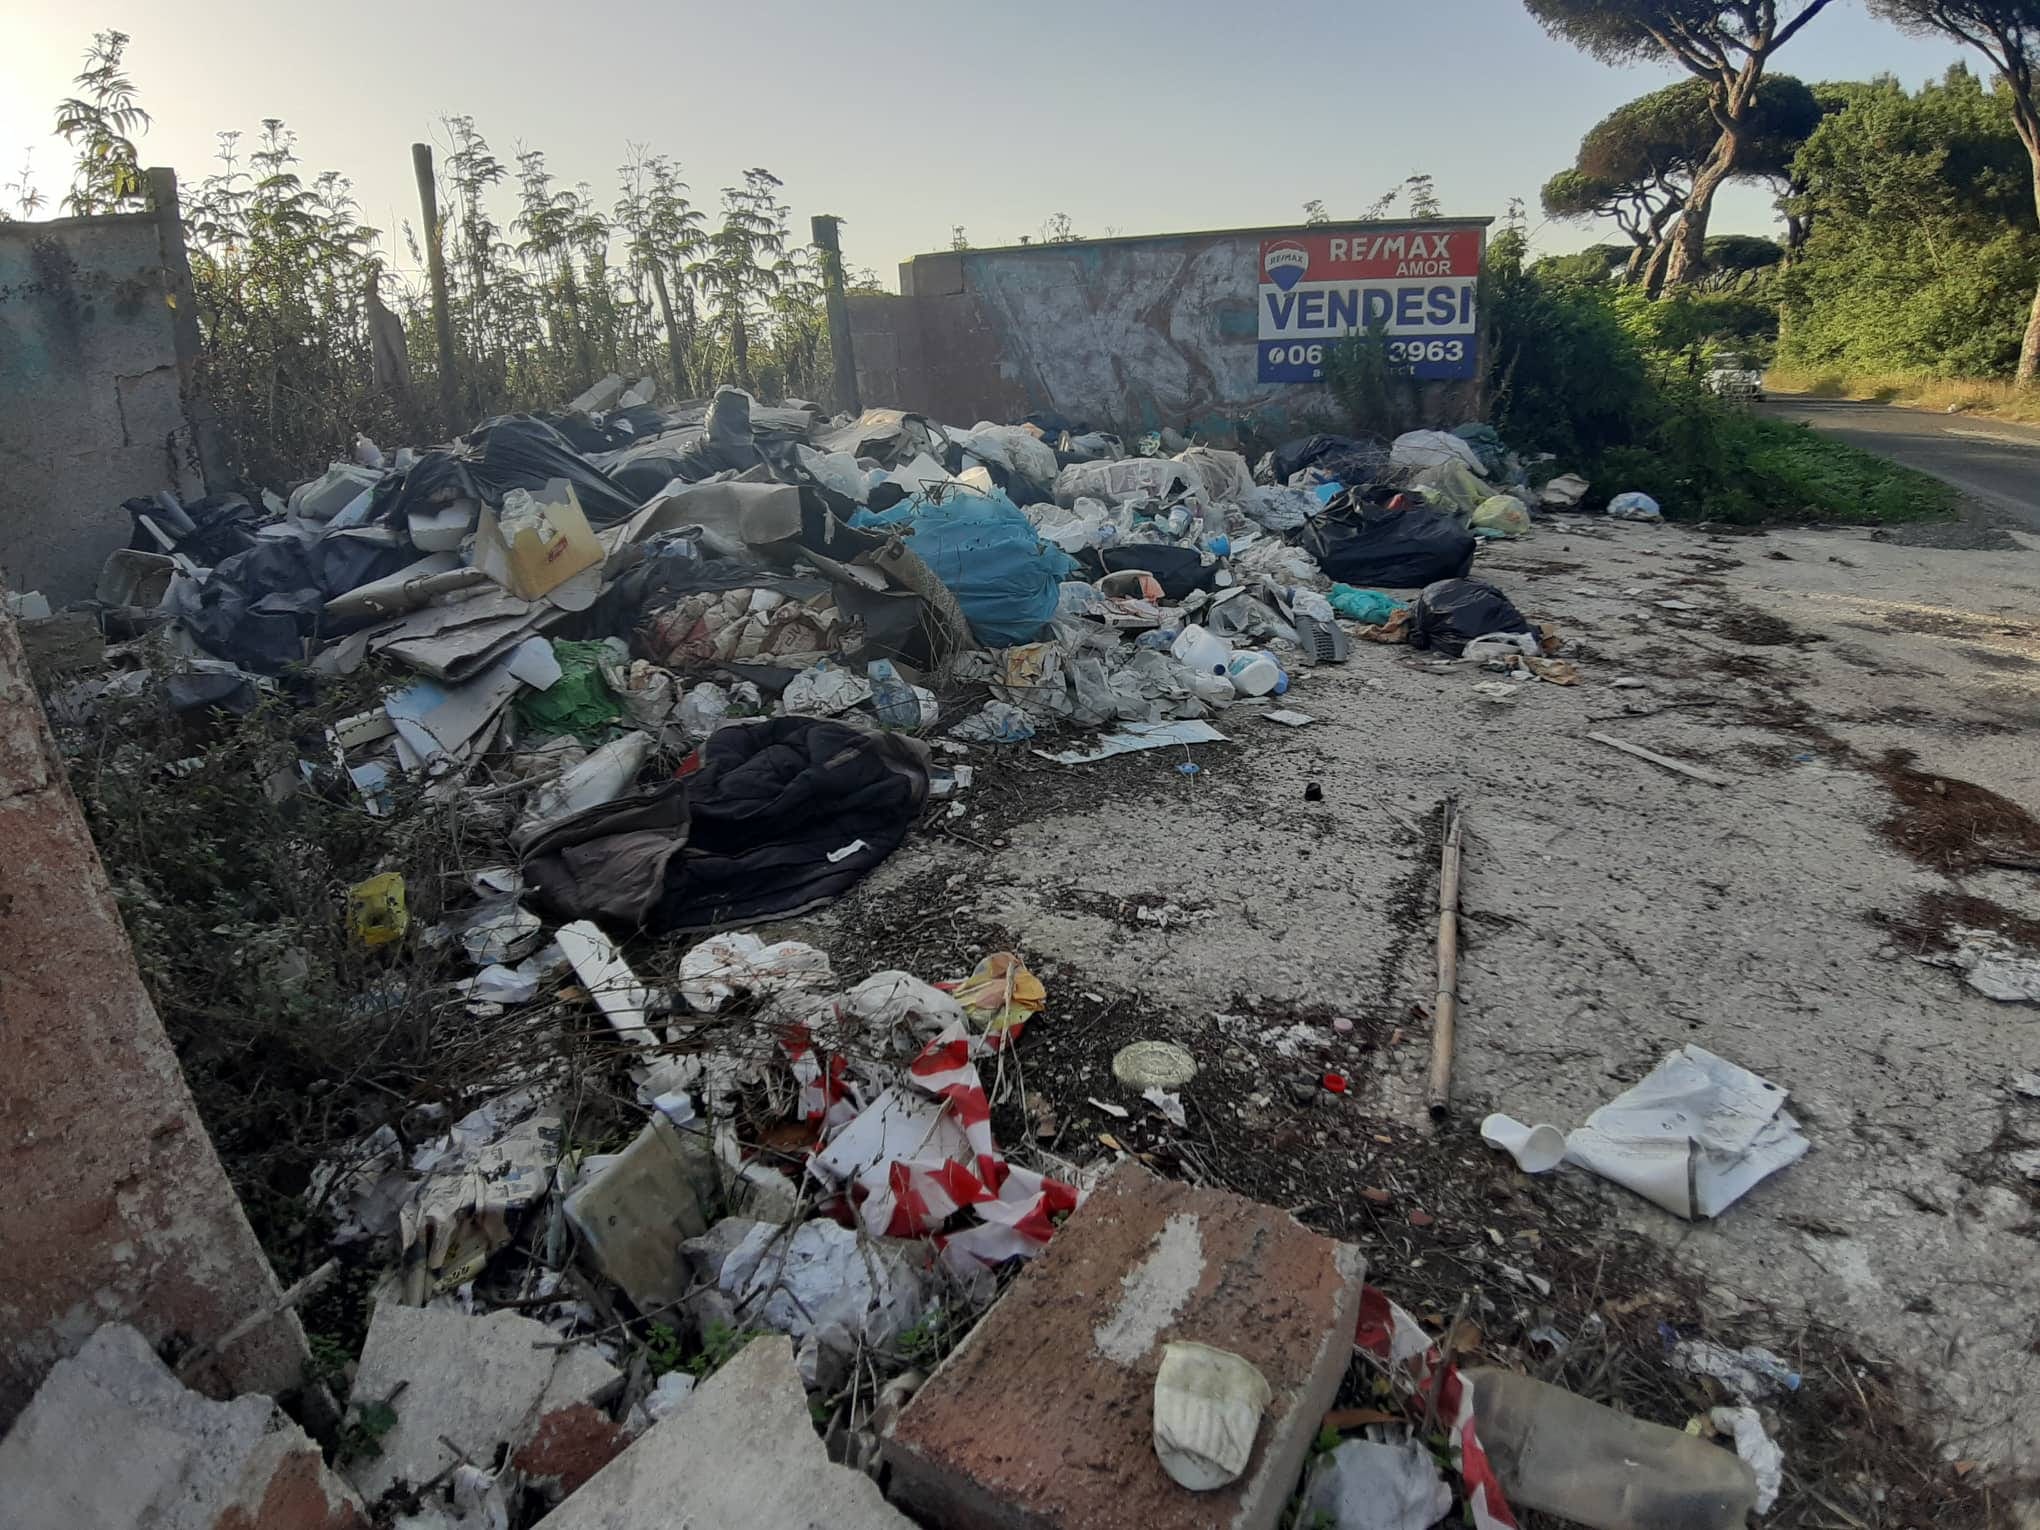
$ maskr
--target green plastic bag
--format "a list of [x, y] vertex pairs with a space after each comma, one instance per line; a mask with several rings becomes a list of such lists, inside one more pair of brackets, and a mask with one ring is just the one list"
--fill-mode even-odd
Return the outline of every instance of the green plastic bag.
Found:
[[537, 738], [570, 735], [591, 748], [604, 741], [622, 717], [622, 704], [601, 674], [601, 664], [621, 646], [613, 639], [582, 641], [554, 639], [550, 645], [563, 673], [553, 686], [543, 691], [528, 688], [520, 691], [512, 705], [522, 735]]
[[1340, 583], [1333, 583], [1327, 598], [1339, 616], [1368, 625], [1379, 625], [1386, 622], [1395, 612], [1407, 609], [1404, 603], [1379, 590], [1358, 588]]

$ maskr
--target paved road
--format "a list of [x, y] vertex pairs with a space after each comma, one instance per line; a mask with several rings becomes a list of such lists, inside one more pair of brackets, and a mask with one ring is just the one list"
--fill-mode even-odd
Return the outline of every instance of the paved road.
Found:
[[1880, 404], [1823, 399], [1802, 395], [1774, 395], [1766, 407], [1774, 414], [1805, 422], [1848, 443], [1934, 475], [1988, 507], [2002, 512], [2030, 530], [2040, 531], [2040, 428], [1957, 414], [1930, 413]]

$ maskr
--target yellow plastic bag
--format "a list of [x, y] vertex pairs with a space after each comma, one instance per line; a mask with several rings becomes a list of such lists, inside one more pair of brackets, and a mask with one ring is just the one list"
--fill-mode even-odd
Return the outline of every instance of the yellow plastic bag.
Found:
[[995, 1049], [1018, 1037], [1028, 1018], [1045, 1005], [1045, 987], [1013, 953], [993, 953], [980, 962], [974, 972], [951, 989], [954, 998], [963, 1005], [970, 1019], [985, 1030], [988, 1044]]
[[389, 872], [372, 877], [352, 887], [349, 892], [349, 924], [352, 935], [363, 945], [372, 949], [401, 940], [408, 929], [405, 883], [401, 873]]
[[1495, 495], [1482, 502], [1471, 517], [1471, 528], [1476, 531], [1486, 531], [1498, 536], [1513, 537], [1527, 534], [1532, 527], [1527, 509], [1519, 499], [1510, 495]]

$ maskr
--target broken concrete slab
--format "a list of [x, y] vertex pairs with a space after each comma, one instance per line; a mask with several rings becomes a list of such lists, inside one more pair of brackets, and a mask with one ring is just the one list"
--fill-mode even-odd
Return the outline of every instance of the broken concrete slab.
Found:
[[642, 1314], [677, 1304], [687, 1293], [689, 1284], [679, 1255], [682, 1242], [708, 1231], [703, 1205], [713, 1203], [717, 1187], [715, 1157], [701, 1133], [682, 1134], [665, 1116], [657, 1114], [621, 1154], [567, 1196], [564, 1210], [593, 1266], [622, 1288]]
[[0, 1446], [0, 1490], [10, 1530], [95, 1530], [147, 1525], [152, 1530], [356, 1530], [368, 1521], [354, 1491], [327, 1470], [317, 1445], [266, 1396], [246, 1395], [225, 1403], [203, 1397], [182, 1385], [138, 1331], [124, 1324], [108, 1324], [94, 1333], [76, 1355], [57, 1364]]
[[[1312, 1233], [1282, 1211], [1230, 1194], [1157, 1179], [1129, 1162], [1103, 1181], [909, 1405], [885, 1448], [895, 1500], [944, 1530], [1098, 1530], [1129, 1525], [1267, 1530], [1276, 1524], [1350, 1359], [1365, 1265], [1359, 1250]], [[1224, 1489], [1196, 1494], [1173, 1483], [1157, 1458], [1152, 1435], [1154, 1382], [1169, 1341], [1192, 1341], [1231, 1350], [1260, 1370], [1273, 1393], [1243, 1477]]]
[[788, 1339], [776, 1336], [754, 1339], [665, 1418], [540, 1523], [543, 1530], [668, 1530], [674, 1526], [827, 1526], [831, 1530], [911, 1530], [910, 1522], [887, 1504], [874, 1481], [860, 1472], [832, 1464], [814, 1428]]
[[351, 1394], [351, 1407], [389, 1401], [397, 1421], [381, 1439], [381, 1455], [349, 1464], [347, 1475], [364, 1496], [374, 1501], [395, 1483], [423, 1484], [457, 1462], [451, 1445], [472, 1462], [491, 1461], [503, 1445], [515, 1450], [535, 1438], [551, 1416], [580, 1405], [606, 1402], [621, 1386], [623, 1375], [586, 1344], [560, 1348], [558, 1337], [544, 1325], [506, 1310], [479, 1317], [383, 1302], [374, 1314]]

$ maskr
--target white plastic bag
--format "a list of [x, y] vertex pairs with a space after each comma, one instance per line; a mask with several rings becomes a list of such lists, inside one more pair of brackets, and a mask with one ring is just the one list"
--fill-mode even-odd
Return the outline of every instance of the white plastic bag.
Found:
[[1659, 505], [1651, 496], [1637, 491], [1630, 491], [1614, 496], [1610, 501], [1607, 513], [1611, 518], [1640, 521], [1657, 521], [1662, 519], [1662, 513]]
[[1391, 449], [1391, 463], [1398, 468], [1420, 469], [1457, 461], [1478, 476], [1486, 478], [1486, 469], [1475, 449], [1460, 437], [1444, 431], [1413, 431], [1397, 438]]

